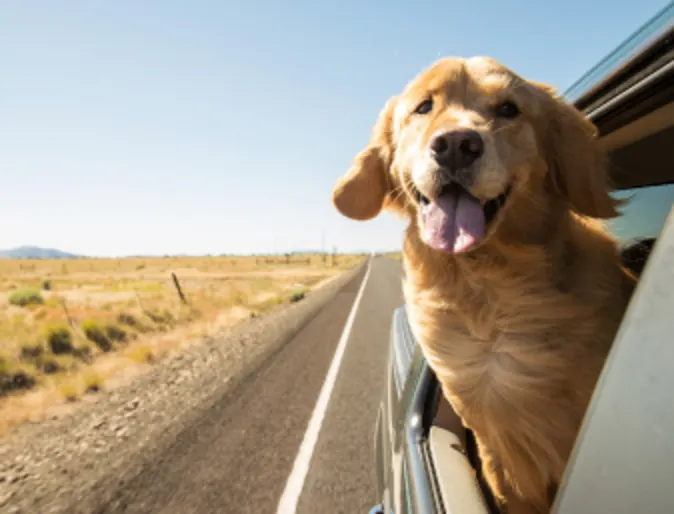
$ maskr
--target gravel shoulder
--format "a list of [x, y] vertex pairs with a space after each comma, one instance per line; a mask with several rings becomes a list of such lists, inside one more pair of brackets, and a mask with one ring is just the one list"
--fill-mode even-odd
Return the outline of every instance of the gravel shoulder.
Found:
[[222, 399], [289, 340], [367, 265], [361, 263], [309, 294], [306, 299], [227, 329], [217, 336], [205, 339], [161, 361], [126, 385], [112, 391], [99, 393], [94, 402], [64, 417], [46, 420], [38, 424], [27, 424], [0, 441], [0, 511], [14, 514], [29, 513], [92, 512], [77, 509], [77, 505], [93, 494], [122, 487], [142, 470], [147, 462], [211, 406], [216, 399]]

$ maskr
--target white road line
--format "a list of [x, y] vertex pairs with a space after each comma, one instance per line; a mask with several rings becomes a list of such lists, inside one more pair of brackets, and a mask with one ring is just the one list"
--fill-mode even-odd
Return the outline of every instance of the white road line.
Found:
[[370, 258], [366, 272], [346, 322], [331, 364], [324, 381], [316, 404], [290, 474], [287, 481], [276, 511], [277, 514], [295, 514], [313, 453], [333, 388], [335, 384], [338, 371], [351, 333], [354, 320], [370, 274], [372, 260]]

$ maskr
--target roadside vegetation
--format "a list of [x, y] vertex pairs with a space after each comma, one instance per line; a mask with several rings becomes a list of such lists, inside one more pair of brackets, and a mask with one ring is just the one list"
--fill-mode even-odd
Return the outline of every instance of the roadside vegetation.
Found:
[[128, 370], [151, 364], [192, 341], [216, 334], [221, 329], [245, 319], [258, 316], [281, 305], [302, 301], [313, 288], [362, 260], [362, 255], [321, 256], [303, 255], [245, 257], [153, 258], [46, 260], [0, 260], [0, 435], [10, 427], [27, 419], [39, 420], [48, 408], [56, 404], [68, 404], [105, 389], [112, 379], [134, 374]]

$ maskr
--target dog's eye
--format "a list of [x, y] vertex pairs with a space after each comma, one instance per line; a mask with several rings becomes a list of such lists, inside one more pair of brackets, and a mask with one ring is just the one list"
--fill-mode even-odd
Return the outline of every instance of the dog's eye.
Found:
[[509, 101], [505, 101], [497, 106], [495, 110], [496, 116], [509, 119], [512, 119], [518, 116], [520, 112], [518, 107], [514, 103]]
[[421, 115], [429, 113], [432, 109], [433, 107], [433, 103], [432, 99], [426, 99], [417, 106], [414, 111], [415, 114], [421, 114]]

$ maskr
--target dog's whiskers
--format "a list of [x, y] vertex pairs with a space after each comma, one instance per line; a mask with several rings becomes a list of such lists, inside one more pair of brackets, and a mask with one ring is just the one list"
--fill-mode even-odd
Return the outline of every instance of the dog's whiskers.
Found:
[[405, 190], [401, 187], [394, 187], [390, 193], [390, 195], [391, 201], [395, 202], [401, 200], [405, 200], [404, 195], [405, 197]]
[[[512, 122], [497, 128], [491, 132], [491, 135], [494, 135], [507, 129], [513, 128], [515, 124]], [[488, 126], [490, 127], [494, 124], [494, 120], [491, 120]]]
[[520, 194], [530, 201], [535, 206], [542, 210], [546, 209], [545, 203], [538, 197], [530, 192], [527, 188], [516, 185], [514, 189]]

